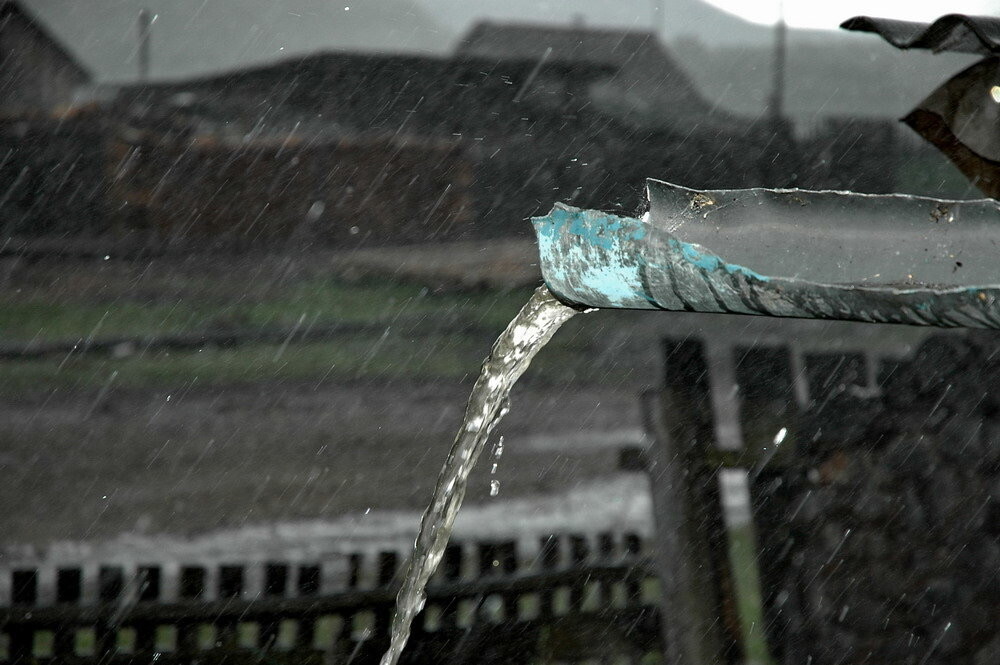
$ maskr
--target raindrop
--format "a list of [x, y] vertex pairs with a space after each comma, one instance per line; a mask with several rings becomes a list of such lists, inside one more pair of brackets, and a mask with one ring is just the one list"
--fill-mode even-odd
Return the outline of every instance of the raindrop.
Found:
[[325, 209], [325, 203], [322, 201], [314, 201], [311, 205], [306, 214], [307, 221], [314, 222], [318, 220], [322, 215]]

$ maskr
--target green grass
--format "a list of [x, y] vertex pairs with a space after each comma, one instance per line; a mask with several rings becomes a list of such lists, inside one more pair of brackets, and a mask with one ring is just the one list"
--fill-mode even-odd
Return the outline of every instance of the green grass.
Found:
[[355, 285], [328, 280], [316, 280], [300, 283], [256, 301], [244, 298], [222, 303], [206, 303], [204, 298], [188, 297], [166, 302], [143, 303], [125, 300], [110, 303], [82, 302], [68, 298], [0, 298], [0, 337], [5, 341], [42, 341], [127, 336], [172, 335], [218, 329], [258, 329], [264, 327], [293, 327], [300, 319], [321, 324], [326, 321], [388, 322], [400, 317], [449, 316], [486, 325], [504, 326], [528, 297], [526, 290], [499, 293], [481, 292], [470, 294], [450, 293], [436, 294], [418, 286], [388, 282]]
[[[215, 386], [289, 380], [417, 379], [473, 380], [492, 345], [493, 339], [446, 333], [412, 338], [389, 335], [382, 339], [353, 336], [326, 342], [283, 345], [270, 344], [223, 348], [207, 347], [199, 351], [164, 351], [118, 359], [100, 355], [84, 355], [5, 363], [0, 374], [0, 395], [17, 396], [54, 390], [98, 391], [104, 388], [154, 388], [166, 390], [179, 390], [189, 386]], [[571, 375], [577, 378], [597, 380], [607, 377], [594, 375], [585, 349], [577, 341], [555, 339], [540, 356], [528, 375], [562, 381]]]
[[[207, 347], [194, 351], [158, 351], [117, 358], [96, 354], [73, 354], [33, 360], [4, 362], [0, 372], [0, 396], [20, 396], [60, 390], [93, 392], [108, 388], [149, 388], [177, 390], [189, 385], [208, 386], [291, 380], [391, 379], [452, 380], [474, 379], [494, 340], [529, 297], [530, 290], [435, 293], [416, 285], [386, 281], [355, 284], [330, 280], [310, 280], [274, 290], [254, 302], [247, 298], [209, 305], [196, 291], [170, 302], [139, 303], [126, 300], [111, 304], [68, 298], [65, 293], [37, 294], [19, 301], [15, 294], [0, 298], [0, 337], [5, 343], [173, 335], [222, 329], [252, 332], [264, 328], [320, 326], [342, 321], [377, 324], [386, 334], [347, 334], [322, 342], [279, 344], [248, 344], [230, 348]], [[558, 336], [539, 357], [529, 375], [563, 381], [571, 378], [598, 381], [614, 380], [595, 366], [587, 351], [592, 338], [567, 333]], [[483, 331], [474, 334], [458, 330], [467, 323]]]
[[149, 355], [117, 359], [94, 355], [5, 363], [0, 381], [0, 394], [14, 395], [54, 388], [87, 390], [105, 386], [122, 387], [178, 387], [188, 385], [219, 385], [293, 379], [324, 378], [395, 377], [460, 378], [478, 367], [478, 361], [489, 349], [468, 339], [442, 336], [417, 343], [388, 338], [377, 347], [374, 340], [353, 337], [332, 342], [291, 345], [283, 350], [280, 345], [256, 345], [225, 349], [209, 348], [192, 352], [157, 352]]
[[764, 628], [765, 624], [764, 606], [757, 555], [756, 538], [752, 524], [732, 525], [727, 527], [730, 563], [739, 622], [742, 635], [742, 644], [745, 660], [748, 665], [773, 665], [774, 661], [771, 656]]

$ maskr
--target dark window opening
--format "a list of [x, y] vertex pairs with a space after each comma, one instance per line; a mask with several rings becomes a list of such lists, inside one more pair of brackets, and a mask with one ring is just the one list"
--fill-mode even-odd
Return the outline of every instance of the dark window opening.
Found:
[[570, 536], [570, 550], [571, 560], [573, 565], [580, 565], [586, 562], [589, 556], [590, 548], [586, 538], [582, 536]]
[[244, 568], [241, 566], [221, 566], [219, 573], [219, 599], [238, 598], [243, 594], [244, 580]]
[[540, 562], [542, 567], [546, 569], [558, 568], [560, 556], [560, 545], [558, 537], [554, 535], [542, 537], [540, 547]]
[[318, 565], [301, 565], [299, 568], [298, 591], [300, 596], [309, 596], [319, 594], [321, 583], [321, 567]]
[[460, 545], [448, 545], [445, 550], [441, 567], [444, 580], [456, 580], [460, 578], [461, 574], [462, 550]]
[[118, 599], [121, 595], [124, 589], [124, 573], [121, 567], [104, 566], [99, 569], [98, 576], [98, 594], [100, 602], [112, 602]]
[[512, 541], [497, 543], [482, 543], [479, 548], [480, 556], [480, 571], [482, 575], [505, 574], [511, 574], [515, 572], [517, 567], [516, 543]]
[[181, 599], [199, 599], [203, 596], [205, 589], [205, 581], [206, 573], [204, 568], [200, 567], [187, 566], [181, 569], [179, 594]]
[[264, 594], [270, 596], [284, 596], [288, 586], [288, 574], [289, 570], [287, 564], [281, 564], [273, 563], [265, 565]]
[[378, 571], [378, 585], [381, 586], [389, 585], [395, 577], [398, 567], [398, 554], [395, 552], [381, 552], [379, 556]]
[[139, 586], [138, 600], [144, 602], [151, 601], [155, 601], [159, 599], [161, 590], [161, 571], [159, 567], [155, 566], [140, 566], [137, 571], [137, 579]]
[[641, 554], [642, 545], [640, 536], [636, 534], [626, 534], [624, 541], [624, 548], [626, 556], [637, 556]]
[[60, 603], [75, 603], [80, 601], [82, 589], [82, 576], [80, 568], [65, 568], [57, 570], [56, 587], [56, 601]]
[[614, 557], [615, 551], [615, 544], [613, 535], [609, 533], [601, 533], [598, 537], [598, 544], [599, 556], [603, 559], [610, 559]]
[[18, 605], [31, 605], [37, 603], [38, 581], [37, 571], [33, 570], [15, 570], [12, 574], [12, 603]]

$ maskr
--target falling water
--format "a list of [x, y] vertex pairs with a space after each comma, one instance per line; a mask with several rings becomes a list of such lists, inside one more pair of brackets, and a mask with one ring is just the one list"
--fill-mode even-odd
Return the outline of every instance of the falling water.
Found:
[[506, 413], [510, 390], [529, 365], [533, 358], [563, 323], [575, 314], [575, 310], [558, 302], [543, 285], [534, 294], [497, 340], [484, 364], [469, 399], [464, 420], [439, 476], [432, 500], [425, 512], [397, 602], [391, 630], [391, 644], [381, 660], [381, 665], [395, 665], [408, 639], [413, 618], [424, 607], [426, 583], [440, 562], [466, 490], [468, 476], [485, 446], [486, 441], [493, 428]]

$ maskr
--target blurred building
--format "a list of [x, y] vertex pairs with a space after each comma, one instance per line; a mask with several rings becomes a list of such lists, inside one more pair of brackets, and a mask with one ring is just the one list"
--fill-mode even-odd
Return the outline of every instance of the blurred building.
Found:
[[[456, 52], [457, 58], [473, 58], [510, 65], [521, 62], [535, 62], [539, 69], [546, 67], [550, 77], [536, 76], [523, 94], [541, 96], [568, 92], [580, 100], [591, 100], [602, 110], [637, 124], [647, 126], [693, 126], [713, 120], [730, 120], [728, 114], [711, 108], [687, 74], [653, 32], [594, 28], [579, 23], [569, 26], [484, 22], [477, 23], [459, 43]], [[612, 74], [597, 81], [589, 77], [573, 75], [601, 67]]]
[[90, 74], [59, 41], [16, 0], [0, 0], [0, 114], [5, 116], [48, 110], [73, 102], [82, 88], [91, 82]]

